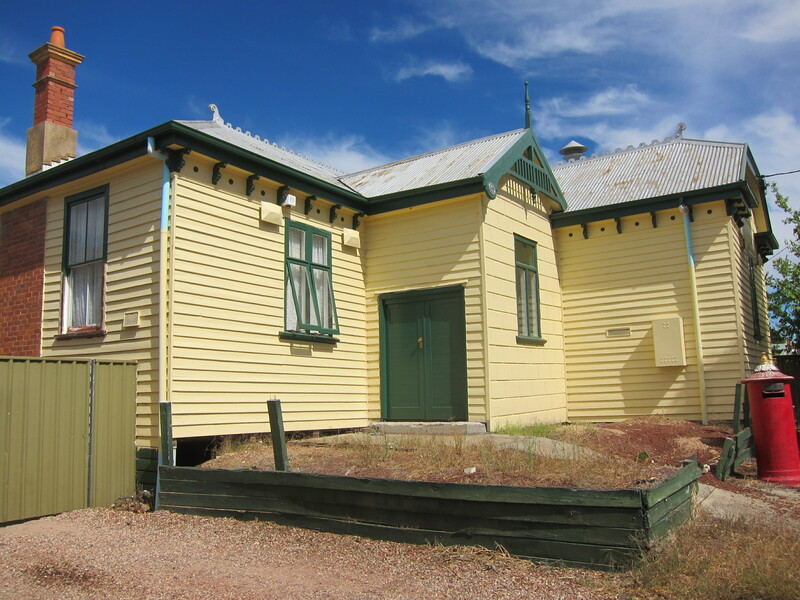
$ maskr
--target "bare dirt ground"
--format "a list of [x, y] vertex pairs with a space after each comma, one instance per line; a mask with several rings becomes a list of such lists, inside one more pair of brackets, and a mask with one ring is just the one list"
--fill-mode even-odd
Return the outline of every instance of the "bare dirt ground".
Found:
[[[632, 581], [626, 576], [536, 565], [507, 556], [503, 552], [461, 547], [414, 546], [303, 530], [265, 523], [183, 516], [164, 512], [142, 514], [116, 509], [89, 509], [0, 528], [0, 598], [61, 599], [129, 598], [139, 600], [162, 598], [267, 599], [415, 599], [526, 598], [615, 599], [648, 597], [632, 592]], [[561, 434], [566, 441], [575, 441], [606, 456], [659, 467], [678, 465], [682, 459], [695, 455], [701, 464], [716, 462], [726, 428], [660, 419], [646, 419], [581, 429], [573, 425]], [[322, 466], [333, 471], [353, 469], [352, 455], [330, 459], [330, 448], [297, 444], [289, 447], [295, 470], [301, 464]], [[749, 477], [721, 483], [707, 473], [703, 481], [735, 492], [765, 499], [786, 516], [800, 516], [796, 502], [782, 502]], [[213, 466], [271, 468], [271, 448], [249, 448], [213, 462]], [[392, 467], [382, 455], [371, 461], [369, 476], [391, 475]], [[452, 472], [438, 475], [444, 480], [465, 476], [460, 464]], [[395, 453], [402, 460], [406, 453]]]

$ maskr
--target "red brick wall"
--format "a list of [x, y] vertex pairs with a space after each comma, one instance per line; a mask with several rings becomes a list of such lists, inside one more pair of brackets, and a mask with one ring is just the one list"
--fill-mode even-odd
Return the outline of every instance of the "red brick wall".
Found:
[[25, 356], [40, 356], [44, 265], [44, 244], [46, 221], [46, 201], [42, 200], [0, 215], [0, 355]]
[[34, 125], [46, 121], [59, 124], [71, 128], [73, 123], [75, 76], [75, 67], [54, 57], [48, 57], [37, 64], [37, 80], [35, 84]]

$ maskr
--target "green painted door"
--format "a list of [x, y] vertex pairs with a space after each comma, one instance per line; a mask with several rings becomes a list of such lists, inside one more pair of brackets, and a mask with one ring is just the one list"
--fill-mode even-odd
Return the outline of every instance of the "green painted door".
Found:
[[383, 415], [386, 420], [438, 421], [467, 419], [467, 385], [464, 290], [462, 287], [384, 295], [381, 300], [382, 317], [381, 328]]

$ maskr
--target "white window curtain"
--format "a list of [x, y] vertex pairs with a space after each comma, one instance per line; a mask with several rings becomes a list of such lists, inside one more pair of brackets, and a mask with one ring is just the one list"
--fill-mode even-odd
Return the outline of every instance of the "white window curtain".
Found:
[[527, 335], [527, 309], [526, 311], [527, 298], [525, 280], [525, 270], [517, 266], [516, 271], [516, 297], [517, 305], [518, 333], [521, 335]]
[[105, 223], [105, 196], [99, 196], [88, 201], [75, 203], [69, 206], [69, 225], [66, 262], [67, 274], [65, 283], [64, 320], [67, 331], [83, 327], [100, 327], [102, 319], [102, 304], [104, 265]]
[[103, 267], [102, 262], [96, 262], [72, 268], [67, 278], [68, 295], [67, 308], [68, 327], [99, 326], [101, 322]]

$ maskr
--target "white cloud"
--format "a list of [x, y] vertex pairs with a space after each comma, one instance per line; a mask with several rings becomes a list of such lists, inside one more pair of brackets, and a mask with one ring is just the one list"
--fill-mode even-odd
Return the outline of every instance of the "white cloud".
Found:
[[759, 9], [757, 17], [750, 20], [737, 35], [742, 38], [754, 42], [766, 44], [772, 44], [800, 40], [800, 4], [795, 0], [771, 0], [767, 2], [758, 2]]
[[560, 117], [574, 118], [631, 114], [640, 110], [652, 101], [648, 95], [640, 91], [635, 85], [630, 84], [619, 88], [606, 88], [583, 100], [563, 96], [548, 99], [541, 102], [540, 109], [544, 111], [549, 115]]
[[[705, 131], [703, 137], [707, 139], [730, 141], [747, 142], [762, 174], [767, 175], [800, 169], [800, 145], [793, 143], [800, 138], [800, 123], [795, 116], [782, 109], [773, 109], [745, 120], [734, 126], [723, 124], [717, 125]], [[788, 197], [792, 206], [800, 206], [800, 174], [796, 173], [767, 179], [777, 183], [781, 193]], [[781, 222], [785, 214], [770, 201], [771, 224], [775, 235], [782, 247], [793, 235], [791, 228]]]
[[192, 116], [202, 120], [211, 119], [212, 114], [208, 106], [213, 103], [194, 95], [190, 95], [185, 102], [188, 113]]
[[370, 34], [370, 41], [382, 43], [394, 43], [414, 38], [432, 29], [432, 24], [425, 24], [405, 19], [397, 22], [394, 27], [387, 29], [373, 28]]
[[11, 44], [6, 41], [0, 41], [0, 62], [7, 63], [19, 63], [21, 62], [14, 49]]
[[295, 135], [281, 136], [281, 144], [301, 154], [346, 173], [352, 173], [392, 161], [389, 157], [372, 147], [360, 136], [351, 134], [340, 136], [330, 133], [324, 136], [315, 135], [311, 136]]
[[0, 119], [0, 187], [4, 187], [21, 179], [24, 177], [25, 165], [26, 143], [24, 139], [17, 138], [3, 130], [8, 123], [10, 119]]
[[415, 77], [433, 76], [440, 77], [451, 83], [464, 80], [470, 78], [473, 72], [471, 67], [463, 63], [450, 63], [433, 61], [429, 61], [422, 64], [410, 65], [399, 69], [395, 75], [394, 79], [399, 82]]
[[[608, 151], [649, 142], [674, 134], [676, 126], [682, 119], [673, 113], [664, 116], [655, 108], [658, 103], [633, 85], [610, 87], [585, 96], [563, 96], [545, 99], [537, 103], [533, 113], [535, 130], [540, 140], [553, 140], [558, 146], [557, 150], [572, 138], [578, 137], [594, 141], [598, 152]], [[657, 120], [653, 117], [653, 113], [659, 114]]]
[[106, 125], [97, 123], [90, 121], [82, 120], [76, 122], [74, 127], [78, 132], [78, 154], [81, 155], [106, 146], [118, 141], [120, 138], [111, 134], [108, 130]]
[[[588, 3], [575, 0], [563, 0], [557, 3], [535, 2], [528, 0], [482, 0], [465, 3], [461, 1], [437, 2], [431, 6], [432, 16], [443, 26], [451, 27], [459, 31], [476, 52], [488, 59], [513, 68], [535, 67], [534, 62], [538, 59], [566, 54], [599, 54], [625, 43], [637, 32], [626, 27], [620, 32], [619, 20], [633, 19], [647, 11], [639, 0], [622, 0]], [[472, 10], [464, 8], [465, 4], [472, 4]], [[681, 4], [676, 0], [672, 5]]]
[[406, 154], [410, 156], [423, 154], [451, 146], [465, 141], [463, 130], [456, 129], [451, 122], [446, 121], [434, 126], [421, 128], [418, 134], [411, 140], [408, 150]]

